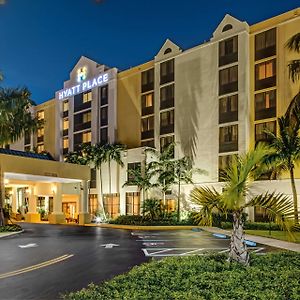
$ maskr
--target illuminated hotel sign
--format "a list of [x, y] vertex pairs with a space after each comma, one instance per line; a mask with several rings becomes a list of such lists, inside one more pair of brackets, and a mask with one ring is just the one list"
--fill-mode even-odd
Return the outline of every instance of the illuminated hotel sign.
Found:
[[108, 82], [109, 78], [108, 73], [104, 73], [92, 79], [80, 82], [79, 84], [69, 88], [67, 88], [58, 92], [58, 96], [59, 100], [61, 100], [65, 98], [71, 97], [75, 95], [89, 90], [102, 85]]

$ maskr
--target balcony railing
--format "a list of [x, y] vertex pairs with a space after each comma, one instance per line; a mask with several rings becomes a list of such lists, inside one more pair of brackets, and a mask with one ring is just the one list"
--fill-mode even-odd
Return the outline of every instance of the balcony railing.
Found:
[[235, 151], [238, 151], [238, 141], [233, 141], [231, 142], [224, 142], [219, 144], [219, 153]]
[[223, 66], [227, 64], [234, 63], [232, 62], [237, 62], [238, 60], [238, 52], [234, 52], [236, 53], [232, 53], [224, 56], [219, 57], [219, 66]]
[[85, 122], [87, 123], [74, 124], [74, 132], [79, 131], [86, 129], [92, 128], [91, 127], [91, 122]]
[[161, 126], [160, 129], [160, 134], [164, 134], [173, 133], [174, 131], [174, 124], [170, 124], [166, 126]]
[[153, 129], [151, 130], [141, 132], [141, 138], [142, 140], [147, 139], [153, 138], [154, 136], [154, 131]]

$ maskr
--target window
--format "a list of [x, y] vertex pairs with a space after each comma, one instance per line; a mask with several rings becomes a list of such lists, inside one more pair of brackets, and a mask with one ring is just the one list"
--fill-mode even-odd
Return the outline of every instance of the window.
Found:
[[110, 218], [115, 218], [119, 215], [120, 211], [120, 199], [119, 194], [105, 194], [103, 195], [104, 201], [104, 209]]
[[258, 124], [255, 125], [255, 141], [256, 143], [261, 142], [270, 142], [270, 138], [267, 133], [269, 131], [275, 134], [276, 134], [276, 121], [269, 121], [271, 122], [266, 122]]
[[92, 170], [91, 168], [90, 179], [91, 177], [89, 188], [96, 188], [96, 182], [97, 178], [96, 180], [97, 175], [97, 171], [94, 167]]
[[169, 110], [171, 111], [166, 111], [161, 113], [160, 116], [160, 134], [174, 133], [174, 110]]
[[219, 101], [219, 123], [223, 123], [237, 121], [238, 119], [238, 94], [222, 98]]
[[108, 104], [108, 85], [104, 85], [106, 86], [102, 86], [100, 92], [100, 101], [101, 105], [105, 105]]
[[89, 194], [89, 210], [90, 214], [95, 215], [97, 214], [95, 213], [97, 213], [99, 209], [98, 204], [97, 194]]
[[89, 102], [92, 101], [92, 91], [88, 91], [84, 93], [83, 94], [83, 103]]
[[134, 193], [126, 193], [126, 215], [140, 215], [140, 193], [136, 192]]
[[63, 138], [63, 149], [68, 149], [69, 147], [69, 139], [67, 138]]
[[63, 130], [68, 130], [69, 128], [69, 119], [67, 118], [65, 119], [63, 119]]
[[167, 48], [164, 52], [164, 56], [165, 55], [172, 52], [172, 49], [171, 48]]
[[220, 95], [237, 91], [238, 89], [238, 66], [232, 66], [234, 67], [227, 68], [219, 71], [219, 95]]
[[160, 116], [160, 121], [161, 127], [169, 126], [170, 125], [174, 125], [174, 110], [169, 110], [171, 111], [166, 111], [161, 113]]
[[276, 60], [274, 59], [255, 65], [255, 90], [262, 89], [274, 86], [276, 85]]
[[37, 152], [40, 153], [44, 151], [45, 150], [44, 145], [45, 144], [41, 144], [37, 145]]
[[146, 71], [142, 72], [141, 87], [142, 93], [153, 90], [154, 88], [154, 70], [153, 68]]
[[141, 101], [142, 107], [142, 115], [145, 115], [154, 113], [154, 93], [150, 93], [148, 94], [142, 95]]
[[24, 145], [32, 144], [31, 143], [31, 133], [27, 131], [25, 131], [24, 138]]
[[153, 138], [154, 136], [154, 116], [149, 116], [151, 117], [142, 118], [141, 121], [141, 139], [146, 139]]
[[218, 162], [219, 168], [219, 181], [223, 181], [224, 170], [229, 166], [232, 160], [233, 155], [226, 155], [224, 156], [219, 156], [219, 164]]
[[255, 97], [255, 120], [265, 119], [267, 118], [276, 117], [276, 90], [273, 90], [265, 92], [256, 94]]
[[238, 61], [238, 38], [236, 35], [235, 37], [222, 41], [219, 44], [219, 66], [221, 66]]
[[25, 146], [24, 149], [25, 152], [30, 152], [31, 150], [31, 146], [29, 145], [30, 146]]
[[63, 102], [63, 112], [65, 112], [69, 110], [69, 102], [70, 101], [66, 100], [64, 101]]
[[170, 135], [172, 136], [161, 137], [160, 140], [160, 151], [162, 152], [164, 148], [168, 146], [172, 143], [174, 142], [174, 135]]
[[234, 151], [238, 151], [238, 125], [233, 125], [229, 126], [221, 127], [219, 129], [219, 152], [225, 152]]
[[102, 107], [100, 112], [102, 113], [100, 113], [101, 117], [101, 126], [105, 126], [108, 125], [108, 106], [104, 106], [106, 107]]
[[37, 131], [37, 136], [40, 137], [44, 136], [44, 128], [39, 128]]
[[174, 107], [174, 84], [172, 84], [161, 88], [160, 91], [160, 109], [164, 109]]
[[83, 120], [82, 122], [85, 123], [91, 122], [91, 112], [90, 111], [82, 114], [84, 115], [82, 116]]
[[153, 139], [145, 141], [143, 141], [141, 142], [141, 146], [144, 147], [146, 147], [155, 148], [155, 144]]
[[91, 141], [91, 131], [86, 132], [82, 133], [82, 143], [90, 143]]
[[160, 64], [160, 84], [164, 84], [169, 82], [174, 81], [174, 59], [170, 59], [172, 60], [169, 60]]
[[37, 114], [37, 119], [39, 120], [43, 120], [44, 118], [44, 110], [40, 110], [42, 111], [38, 111]]
[[255, 38], [255, 60], [257, 60], [276, 55], [276, 28], [274, 28], [256, 35]]
[[234, 27], [230, 24], [227, 24], [223, 27], [222, 32], [224, 32], [232, 29]]
[[108, 129], [106, 126], [105, 128], [101, 128], [100, 133], [100, 143], [103, 144], [107, 144], [108, 142]]
[[127, 179], [129, 182], [134, 180], [136, 178], [131, 174], [130, 174], [129, 170], [136, 170], [140, 172], [141, 172], [141, 163], [139, 162], [135, 162], [133, 163], [128, 163], [127, 170], [128, 170], [127, 173]]

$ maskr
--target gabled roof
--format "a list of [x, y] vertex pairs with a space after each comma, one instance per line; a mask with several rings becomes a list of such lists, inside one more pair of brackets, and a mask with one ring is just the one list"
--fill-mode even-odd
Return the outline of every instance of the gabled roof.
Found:
[[176, 55], [182, 52], [182, 49], [174, 43], [171, 40], [167, 39], [155, 57], [155, 61], [159, 61], [162, 60], [167, 59]]
[[0, 148], [0, 154], [4, 154], [9, 155], [18, 156], [30, 158], [40, 159], [45, 160], [49, 160], [54, 161], [54, 159], [49, 153], [41, 154], [37, 154], [37, 153], [21, 151], [8, 149]]

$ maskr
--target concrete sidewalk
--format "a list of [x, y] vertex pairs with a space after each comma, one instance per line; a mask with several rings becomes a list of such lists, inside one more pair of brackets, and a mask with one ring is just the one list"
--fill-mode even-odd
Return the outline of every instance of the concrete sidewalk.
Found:
[[23, 232], [25, 231], [23, 230], [15, 232], [0, 232], [0, 238], [3, 238], [11, 236], [22, 233]]
[[[246, 234], [245, 237], [248, 240], [255, 241], [253, 242], [259, 243], [278, 248], [286, 250], [288, 250], [296, 252], [300, 252], [300, 244], [284, 241], [283, 241], [276, 239], [259, 236], [252, 235]], [[215, 227], [202, 227], [203, 230], [213, 233], [219, 233], [229, 235], [231, 235], [231, 231], [222, 229]]]

